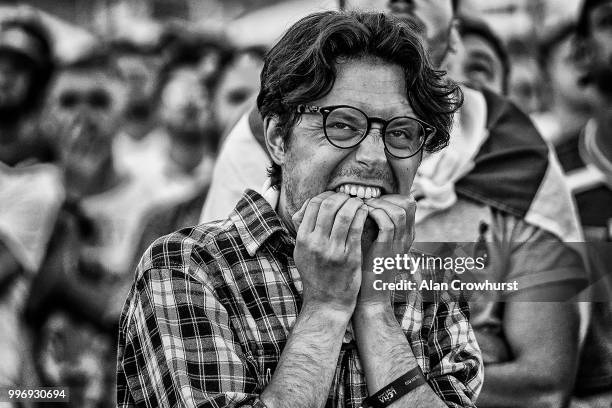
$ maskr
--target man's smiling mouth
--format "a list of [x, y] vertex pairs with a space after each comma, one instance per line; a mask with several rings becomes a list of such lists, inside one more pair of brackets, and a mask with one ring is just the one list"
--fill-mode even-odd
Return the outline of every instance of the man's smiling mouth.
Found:
[[380, 187], [368, 186], [353, 184], [346, 183], [339, 186], [334, 190], [337, 192], [341, 192], [353, 196], [364, 199], [371, 198], [377, 198], [381, 196], [382, 191]]

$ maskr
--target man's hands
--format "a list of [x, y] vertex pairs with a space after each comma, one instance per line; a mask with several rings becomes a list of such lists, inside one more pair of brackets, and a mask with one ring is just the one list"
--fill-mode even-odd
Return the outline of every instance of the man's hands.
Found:
[[[376, 276], [370, 268], [373, 258], [406, 253], [409, 249], [414, 238], [414, 216], [416, 205], [413, 199], [400, 195], [388, 195], [380, 198], [364, 200], [344, 194], [327, 191], [307, 201], [293, 217], [293, 222], [297, 235], [294, 257], [296, 265], [302, 277], [304, 288], [304, 303], [319, 306], [326, 306], [350, 314], [358, 307], [390, 305], [389, 292], [373, 290], [373, 280], [380, 279], [386, 282], [394, 282], [394, 274], [392, 270]], [[363, 230], [368, 216], [378, 229], [378, 235]]]
[[362, 263], [361, 238], [368, 211], [361, 200], [342, 193], [325, 192], [304, 203], [302, 207], [293, 217], [293, 222], [297, 232], [294, 260], [302, 278], [304, 305], [330, 307], [341, 312], [346, 312], [349, 318], [354, 308], [361, 281], [361, 267]]

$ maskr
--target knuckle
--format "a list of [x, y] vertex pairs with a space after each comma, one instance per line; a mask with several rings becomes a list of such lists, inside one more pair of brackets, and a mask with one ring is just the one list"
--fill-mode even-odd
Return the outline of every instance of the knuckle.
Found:
[[349, 228], [349, 232], [355, 234], [361, 231], [362, 230], [362, 226], [360, 225], [351, 225]]
[[318, 206], [322, 203], [323, 199], [319, 197], [315, 197], [311, 199], [308, 205], [308, 207], [311, 207]]
[[333, 210], [335, 206], [335, 202], [333, 200], [327, 199], [321, 203], [321, 209], [325, 211], [329, 211]]
[[394, 232], [394, 228], [393, 226], [388, 224], [385, 224], [381, 226], [380, 225], [379, 229], [381, 232], [386, 233], [392, 233]]
[[406, 224], [407, 220], [407, 216], [405, 212], [401, 211], [399, 211], [396, 216], [395, 218], [398, 220], [400, 225], [402, 225]]
[[346, 214], [339, 214], [337, 217], [337, 221], [342, 224], [349, 224], [351, 223], [353, 219], [350, 215]]
[[302, 245], [307, 241], [308, 233], [302, 229], [298, 229], [296, 236], [296, 247], [298, 244], [302, 244]]

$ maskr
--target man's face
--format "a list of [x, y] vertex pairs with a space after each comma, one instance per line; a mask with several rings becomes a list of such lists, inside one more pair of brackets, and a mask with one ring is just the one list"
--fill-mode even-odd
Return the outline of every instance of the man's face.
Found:
[[16, 109], [23, 105], [26, 100], [31, 79], [31, 73], [30, 69], [26, 67], [23, 59], [19, 58], [12, 54], [0, 51], [0, 110], [12, 109]]
[[209, 95], [204, 86], [201, 75], [199, 73], [198, 68], [179, 68], [173, 72], [161, 95], [161, 116], [164, 124], [169, 130], [172, 135], [179, 137], [187, 135], [199, 139], [203, 137], [207, 127], [211, 125], [212, 117]]
[[594, 99], [593, 95], [591, 94], [592, 88], [588, 87], [584, 87], [579, 84], [579, 80], [585, 75], [583, 68], [574, 62], [573, 37], [569, 36], [555, 46], [551, 52], [548, 64], [548, 71], [551, 81], [551, 86], [553, 90], [555, 98], [562, 99], [571, 106], [580, 109], [586, 109], [593, 103]]
[[123, 54], [117, 58], [117, 64], [120, 71], [125, 80], [128, 92], [127, 109], [129, 113], [148, 110], [152, 104], [155, 87], [161, 64], [161, 58], [155, 55]]
[[57, 133], [57, 140], [60, 146], [60, 156], [66, 167], [74, 167], [83, 171], [94, 171], [99, 165], [110, 157], [112, 142], [120, 125], [120, 120], [125, 104], [126, 97], [122, 82], [102, 70], [94, 69], [80, 69], [78, 70], [68, 70], [60, 74], [54, 83], [51, 91], [46, 119], [50, 121]]
[[370, 10], [389, 11], [394, 15], [401, 18], [406, 18], [416, 22], [423, 27], [428, 50], [435, 66], [439, 66], [444, 58], [448, 49], [449, 33], [453, 18], [452, 2], [449, 0], [347, 0], [347, 8], [356, 8]]
[[[330, 144], [323, 131], [323, 120], [321, 114], [303, 114], [294, 127], [285, 148], [285, 154], [282, 164], [281, 206], [285, 215], [292, 216], [305, 201], [325, 191], [338, 191], [341, 186], [350, 185], [380, 188], [382, 194], [398, 194], [409, 195], [412, 183], [421, 157], [421, 153], [406, 159], [397, 159], [387, 154], [380, 131], [381, 125], [377, 122], [360, 145], [347, 149], [340, 149]], [[405, 82], [403, 72], [399, 66], [370, 59], [346, 61], [337, 65], [337, 77], [331, 92], [322, 98], [309, 104], [318, 106], [349, 105], [360, 109], [371, 117], [379, 117], [386, 120], [399, 116], [415, 116], [405, 94]]]
[[465, 57], [462, 63], [462, 73], [464, 77], [474, 83], [488, 88], [498, 93], [503, 93], [503, 65], [493, 46], [487, 40], [480, 36], [472, 34], [463, 36], [463, 44], [465, 48]]

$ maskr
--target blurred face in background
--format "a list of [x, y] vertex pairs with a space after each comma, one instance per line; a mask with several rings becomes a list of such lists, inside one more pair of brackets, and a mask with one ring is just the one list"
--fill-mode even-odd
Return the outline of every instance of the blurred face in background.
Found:
[[243, 53], [237, 55], [235, 59], [227, 67], [219, 79], [214, 98], [214, 107], [216, 119], [221, 129], [227, 130], [234, 124], [249, 105], [249, 99], [258, 92], [260, 83], [260, 73], [263, 66], [263, 60], [258, 56], [252, 53]]
[[462, 73], [464, 78], [472, 83], [486, 87], [500, 94], [503, 93], [504, 76], [503, 63], [492, 44], [481, 36], [469, 33], [462, 37], [465, 52], [465, 56], [462, 63]]
[[26, 59], [11, 52], [7, 52], [0, 50], [0, 113], [4, 112], [7, 116], [11, 110], [18, 110], [26, 101], [31, 81], [31, 70]]
[[347, 8], [356, 8], [367, 10], [389, 11], [395, 16], [406, 19], [415, 23], [420, 26], [427, 41], [428, 50], [434, 66], [440, 66], [442, 63], [449, 49], [449, 41], [453, 18], [452, 0], [346, 0]]
[[117, 64], [123, 78], [124, 78], [128, 96], [126, 108], [126, 114], [133, 119], [144, 118], [149, 114], [154, 102], [153, 98], [161, 65], [161, 56], [153, 55], [130, 54], [126, 53], [117, 57]]
[[164, 125], [172, 138], [179, 138], [186, 142], [196, 142], [212, 136], [210, 133], [215, 127], [212, 116], [210, 98], [200, 71], [197, 67], [183, 67], [173, 70], [161, 94], [160, 116]]
[[588, 109], [593, 102], [593, 96], [590, 88], [586, 88], [580, 85], [579, 81], [584, 75], [584, 69], [582, 69], [574, 62], [573, 44], [573, 40], [572, 36], [568, 36], [558, 44], [551, 50], [548, 65], [548, 72], [554, 100], [553, 103], [558, 102], [562, 100], [570, 106], [579, 109]]
[[61, 72], [54, 82], [49, 99], [49, 107], [45, 118], [55, 137], [59, 144], [60, 158], [68, 171], [76, 171], [84, 175], [93, 175], [111, 156], [112, 143], [120, 125], [126, 98], [123, 82], [115, 75], [111, 75], [104, 70], [95, 68], [87, 69], [69, 69]]
[[512, 60], [511, 65], [512, 67], [509, 80], [509, 97], [514, 102], [525, 112], [529, 114], [541, 111], [543, 107], [543, 77], [539, 65], [534, 58], [523, 57]]

